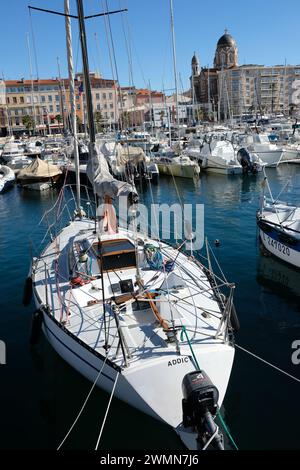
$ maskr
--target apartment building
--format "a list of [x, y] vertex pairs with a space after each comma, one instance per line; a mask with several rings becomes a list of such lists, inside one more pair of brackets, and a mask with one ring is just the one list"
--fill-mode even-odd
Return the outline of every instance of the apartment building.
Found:
[[[64, 78], [60, 80], [56, 79], [22, 80], [9, 80], [0, 82], [0, 118], [1, 134], [5, 135], [9, 132], [16, 134], [23, 134], [26, 130], [26, 122], [23, 120], [25, 116], [31, 116], [35, 123], [35, 131], [42, 134], [52, 132], [61, 132], [64, 125], [67, 125], [71, 110], [70, 101], [70, 88], [69, 80]], [[114, 125], [118, 120], [117, 89], [117, 83], [113, 80], [104, 79], [96, 74], [91, 74], [92, 95], [94, 112], [100, 111], [102, 115], [104, 124], [109, 125]], [[82, 74], [77, 74], [75, 78], [75, 88], [76, 112], [79, 124], [84, 125], [86, 121], [85, 112], [85, 98]]]

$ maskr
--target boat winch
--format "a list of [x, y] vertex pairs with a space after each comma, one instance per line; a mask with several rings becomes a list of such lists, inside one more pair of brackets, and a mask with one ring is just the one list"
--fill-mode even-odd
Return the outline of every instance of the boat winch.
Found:
[[223, 435], [219, 431], [214, 419], [217, 415], [219, 392], [217, 388], [211, 381], [209, 377], [204, 370], [198, 370], [185, 375], [182, 382], [183, 400], [182, 399], [183, 425], [186, 428], [194, 428], [198, 434], [197, 438], [199, 449], [200, 450], [210, 447], [220, 450], [224, 450], [223, 439]]

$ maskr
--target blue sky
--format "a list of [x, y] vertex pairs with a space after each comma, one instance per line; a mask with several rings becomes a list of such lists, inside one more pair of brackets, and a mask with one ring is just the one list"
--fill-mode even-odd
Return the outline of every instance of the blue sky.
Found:
[[[237, 41], [239, 52], [239, 63], [255, 63], [271, 65], [287, 63], [300, 64], [300, 0], [254, 0], [247, 2], [240, 0], [173, 0], [177, 56], [177, 70], [180, 75], [179, 88], [187, 89], [189, 82], [191, 58], [195, 50], [202, 65], [212, 64], [217, 41], [226, 27]], [[107, 0], [110, 10], [128, 7], [128, 13], [110, 16], [119, 79], [122, 86], [129, 85], [129, 63], [126, 45], [126, 41], [130, 43], [132, 52], [132, 66], [134, 86], [145, 87], [150, 83], [152, 89], [172, 89], [174, 85], [171, 41], [169, 0]], [[30, 78], [26, 34], [30, 34], [31, 49], [34, 76], [37, 75], [34, 57], [34, 43], [35, 45], [39, 78], [57, 77], [57, 57], [59, 57], [63, 77], [67, 75], [67, 68], [64, 23], [63, 17], [32, 11], [30, 20], [28, 5], [55, 10], [63, 11], [63, 0], [1, 0], [1, 47], [0, 71], [6, 79]], [[104, 18], [87, 20], [87, 29], [91, 70], [100, 70], [105, 78], [112, 78]], [[81, 68], [81, 60], [78, 52], [78, 30], [76, 20], [72, 20], [74, 59], [78, 72]], [[84, 0], [85, 15], [103, 11], [104, 0]], [[76, 0], [70, 0], [72, 13], [76, 13]]]

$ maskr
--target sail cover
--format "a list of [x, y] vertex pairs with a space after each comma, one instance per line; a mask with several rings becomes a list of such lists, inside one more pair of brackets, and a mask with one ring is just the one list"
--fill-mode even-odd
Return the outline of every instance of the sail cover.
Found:
[[62, 174], [62, 172], [58, 166], [50, 164], [44, 161], [37, 157], [36, 157], [31, 164], [24, 168], [20, 170], [18, 174], [18, 178], [23, 178], [23, 179], [35, 177], [38, 178], [48, 178], [56, 176]]
[[124, 165], [128, 162], [130, 162], [136, 165], [140, 162], [144, 161], [146, 160], [146, 156], [142, 148], [138, 147], [130, 146], [123, 146], [120, 144], [118, 144], [116, 149], [117, 157], [117, 164], [120, 165]]
[[108, 197], [114, 199], [115, 199], [121, 196], [125, 196], [132, 199], [132, 201], [136, 201], [138, 197], [135, 186], [126, 182], [117, 180], [110, 174], [107, 162], [102, 151], [103, 142], [93, 144], [92, 153], [91, 151], [87, 167], [87, 175], [94, 188], [95, 193], [103, 200]]

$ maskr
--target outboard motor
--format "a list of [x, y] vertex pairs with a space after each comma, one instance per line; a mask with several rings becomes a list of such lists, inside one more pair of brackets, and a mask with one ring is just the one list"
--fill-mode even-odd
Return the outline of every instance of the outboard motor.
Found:
[[217, 426], [214, 421], [217, 411], [219, 393], [216, 387], [211, 381], [208, 375], [203, 370], [189, 373], [184, 376], [182, 383], [183, 398], [182, 402], [183, 418], [183, 427], [192, 427], [196, 429], [198, 433], [197, 440], [201, 451], [216, 432], [215, 436], [211, 441], [210, 445], [219, 450], [224, 450], [223, 439], [223, 435], [217, 431]]
[[242, 166], [243, 168], [243, 173], [244, 173], [248, 174], [249, 170], [251, 173], [256, 173], [257, 169], [255, 164], [253, 164], [250, 154], [246, 148], [242, 148], [238, 150], [237, 156], [238, 160]]

